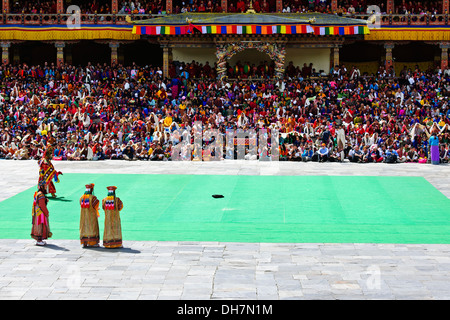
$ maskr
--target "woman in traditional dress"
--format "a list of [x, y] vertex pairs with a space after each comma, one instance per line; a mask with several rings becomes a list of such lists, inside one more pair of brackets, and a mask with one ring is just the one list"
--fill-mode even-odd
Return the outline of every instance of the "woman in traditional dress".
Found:
[[86, 191], [80, 199], [81, 210], [80, 217], [80, 243], [85, 247], [91, 246], [94, 247], [98, 247], [100, 240], [99, 227], [98, 220], [99, 212], [98, 214], [99, 201], [96, 196], [93, 195], [94, 184], [87, 184], [86, 187]]
[[122, 236], [120, 214], [119, 212], [123, 209], [123, 204], [120, 198], [116, 197], [115, 191], [118, 187], [112, 186], [107, 187], [108, 193], [107, 197], [103, 199], [102, 203], [102, 207], [105, 212], [105, 224], [103, 240], [103, 246], [106, 248], [122, 248]]
[[48, 199], [45, 196], [44, 191], [45, 187], [44, 183], [40, 183], [38, 189], [34, 195], [34, 200], [32, 208], [32, 224], [31, 237], [37, 241], [35, 245], [43, 246], [47, 243], [43, 240], [46, 240], [52, 236], [49, 225], [49, 212], [47, 206]]
[[437, 136], [436, 132], [433, 132], [429, 140], [430, 153], [431, 161], [432, 164], [438, 165], [440, 161], [439, 139]]

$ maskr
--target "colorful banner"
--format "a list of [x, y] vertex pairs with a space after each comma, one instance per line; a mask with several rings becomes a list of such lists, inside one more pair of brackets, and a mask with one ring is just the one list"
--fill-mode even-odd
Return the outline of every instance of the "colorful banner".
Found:
[[366, 26], [314, 26], [314, 34], [317, 35], [364, 35], [369, 34], [369, 28]]
[[195, 33], [197, 32], [203, 34], [258, 34], [262, 35], [271, 34], [301, 34], [314, 33], [314, 28], [309, 25], [276, 25], [278, 26], [263, 25], [198, 25], [186, 27], [182, 26], [178, 27], [172, 26], [151, 26], [135, 25], [133, 28], [133, 34], [140, 35], [174, 35]]
[[257, 34], [261, 35], [272, 34], [306, 34], [313, 33], [316, 35], [364, 35], [369, 33], [369, 28], [366, 26], [313, 26], [306, 24], [302, 24], [300, 25], [277, 25], [273, 26], [269, 25], [228, 25], [224, 26], [212, 25], [192, 25], [188, 27], [180, 26], [161, 26], [137, 25], [133, 26], [133, 34], [140, 35], [180, 35], [193, 33], [197, 32], [203, 34]]

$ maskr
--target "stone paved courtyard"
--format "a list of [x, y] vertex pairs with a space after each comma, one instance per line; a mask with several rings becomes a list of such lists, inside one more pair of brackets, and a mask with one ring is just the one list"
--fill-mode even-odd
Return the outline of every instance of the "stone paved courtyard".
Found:
[[[49, 240], [47, 247], [37, 247], [31, 239], [2, 239], [0, 243], [0, 299], [100, 299], [194, 300], [229, 299], [273, 300], [284, 299], [450, 299], [450, 244], [404, 244], [254, 243], [128, 241], [124, 239], [124, 249], [108, 250], [102, 248], [82, 249], [77, 240]], [[422, 176], [445, 195], [450, 198], [450, 165], [401, 164], [299, 163], [268, 163], [251, 161], [197, 162], [140, 162], [104, 161], [100, 162], [54, 162], [56, 169], [66, 173], [117, 173], [282, 175], [349, 175]], [[0, 161], [0, 201], [36, 185], [37, 177], [37, 164], [33, 161]]]

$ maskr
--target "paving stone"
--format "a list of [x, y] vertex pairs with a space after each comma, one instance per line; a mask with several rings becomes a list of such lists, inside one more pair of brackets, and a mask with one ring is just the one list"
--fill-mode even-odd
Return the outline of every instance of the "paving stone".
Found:
[[[294, 299], [298, 300], [375, 299], [427, 299], [446, 300], [450, 298], [450, 244], [383, 244], [277, 243], [243, 243], [156, 241], [126, 241], [126, 250], [105, 252], [103, 248], [95, 249], [82, 249], [78, 240], [52, 240], [48, 247], [36, 247], [30, 239], [0, 239], [0, 300], [70, 299], [75, 300], [235, 300], [239, 299], [262, 300]], [[58, 170], [69, 173], [115, 173], [120, 172], [134, 174], [170, 173], [177, 174], [239, 174], [274, 175], [422, 176], [445, 195], [450, 197], [450, 166], [434, 166], [411, 164], [388, 166], [381, 164], [358, 166], [347, 163], [339, 164], [234, 162], [200, 163], [170, 163], [152, 164], [137, 162], [58, 162]], [[37, 162], [2, 161], [0, 185], [8, 180], [8, 191], [0, 193], [0, 201], [34, 186], [37, 180]]]

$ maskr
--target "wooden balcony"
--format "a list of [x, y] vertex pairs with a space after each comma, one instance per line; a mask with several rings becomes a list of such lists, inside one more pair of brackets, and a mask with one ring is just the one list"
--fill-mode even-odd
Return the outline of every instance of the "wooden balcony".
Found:
[[[398, 14], [382, 14], [380, 18], [380, 22], [381, 26], [416, 26], [439, 25], [448, 25], [449, 19], [449, 15], [447, 14], [427, 15], [429, 14], [410, 14], [406, 15]], [[354, 15], [344, 15], [356, 19], [362, 19], [366, 20], [371, 16], [367, 14], [356, 14]]]
[[[428, 15], [424, 14], [405, 15], [395, 14], [381, 14], [380, 21], [381, 26], [407, 26], [448, 25], [449, 19], [449, 14]], [[31, 25], [64, 25], [72, 15], [68, 14], [43, 14], [6, 14], [0, 15], [0, 24]], [[92, 24], [99, 25], [103, 24], [108, 25], [119, 25], [127, 23], [125, 14], [80, 14], [80, 21], [82, 25], [87, 25]], [[135, 14], [130, 16], [132, 21], [150, 19], [162, 16], [155, 14]], [[371, 16], [367, 14], [355, 14], [351, 15], [342, 15], [346, 17], [366, 20]]]
[[[62, 25], [66, 24], [68, 19], [73, 15], [70, 14], [4, 14], [0, 16], [0, 24], [8, 24], [31, 25]], [[103, 24], [108, 25], [115, 24], [119, 25], [122, 24], [126, 24], [126, 14], [80, 14], [80, 21], [82, 25], [87, 25], [92, 24], [99, 25]], [[131, 20], [145, 20], [160, 16], [162, 15], [146, 14], [137, 14], [135, 15], [130, 15]]]

